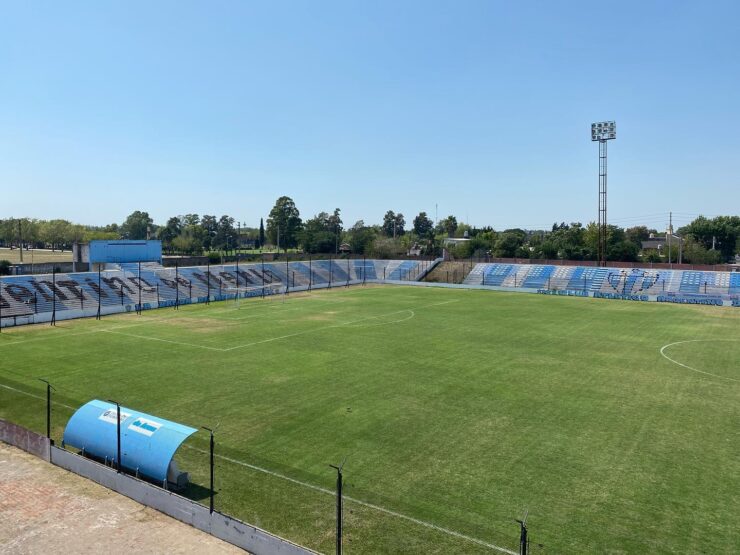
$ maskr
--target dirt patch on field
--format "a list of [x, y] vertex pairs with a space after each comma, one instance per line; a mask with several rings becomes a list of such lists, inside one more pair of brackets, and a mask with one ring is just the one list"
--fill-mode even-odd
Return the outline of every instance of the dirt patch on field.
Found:
[[177, 317], [167, 319], [164, 323], [179, 329], [199, 334], [217, 334], [232, 328], [239, 323], [231, 321], [209, 318], [187, 317]]
[[0, 441], [0, 553], [179, 553], [183, 554], [210, 553], [236, 554], [244, 551], [109, 490], [93, 482], [66, 471]]

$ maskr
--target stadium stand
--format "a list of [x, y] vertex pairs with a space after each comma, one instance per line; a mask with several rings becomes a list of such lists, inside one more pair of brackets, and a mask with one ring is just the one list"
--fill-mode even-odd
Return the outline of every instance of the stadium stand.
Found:
[[420, 262], [416, 260], [342, 260], [314, 260], [309, 264], [304, 261], [284, 263], [277, 262], [240, 264], [237, 271], [236, 264], [201, 267], [166, 268], [157, 263], [119, 263], [98, 273], [58, 273], [54, 275], [26, 275], [0, 278], [0, 325], [5, 326], [51, 320], [51, 314], [60, 319], [95, 316], [100, 309], [101, 314], [200, 302], [263, 294], [262, 288], [268, 288], [265, 294], [292, 289], [377, 281], [383, 276], [389, 279], [413, 279], [420, 274]]
[[710, 297], [730, 300], [740, 293], [740, 273], [718, 272], [687, 270], [660, 270], [641, 268], [630, 269], [574, 266], [562, 266], [494, 263], [478, 263], [465, 279], [463, 283], [471, 285], [480, 285], [533, 290], [545, 289], [626, 295], [688, 295], [698, 297]]
[[528, 273], [523, 283], [522, 287], [533, 288], [541, 288], [546, 286], [550, 277], [556, 268], [553, 266], [537, 266], [533, 266]]
[[730, 294], [736, 294], [740, 295], [740, 272], [734, 272], [728, 276], [728, 285]]
[[698, 293], [704, 277], [704, 272], [688, 271], [682, 272], [680, 287], [680, 292], [694, 293]]

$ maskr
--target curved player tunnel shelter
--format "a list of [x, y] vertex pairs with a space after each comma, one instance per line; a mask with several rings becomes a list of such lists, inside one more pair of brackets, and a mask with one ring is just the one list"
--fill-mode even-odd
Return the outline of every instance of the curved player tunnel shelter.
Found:
[[[188, 474], [177, 469], [173, 456], [182, 443], [197, 430], [193, 428], [125, 407], [120, 407], [121, 423], [121, 468], [162, 484], [166, 481], [177, 488], [186, 487], [188, 480]], [[115, 404], [98, 400], [92, 400], [78, 409], [69, 420], [64, 432], [63, 445], [78, 448], [86, 455], [116, 464], [117, 450], [117, 430], [116, 419], [117, 409]]]

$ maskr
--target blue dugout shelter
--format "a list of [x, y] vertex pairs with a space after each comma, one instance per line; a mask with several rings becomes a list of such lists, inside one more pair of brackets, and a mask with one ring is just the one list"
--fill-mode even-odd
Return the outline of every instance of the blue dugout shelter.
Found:
[[[178, 472], [173, 460], [173, 456], [182, 443], [197, 430], [193, 428], [125, 407], [120, 407], [121, 419], [121, 466], [151, 479], [162, 482], [166, 479], [170, 482], [182, 485], [183, 477], [187, 482], [187, 475]], [[70, 419], [64, 431], [63, 444], [81, 449], [84, 453], [101, 459], [115, 462], [117, 454], [117, 431], [116, 418], [117, 410], [115, 404], [94, 399], [78, 409]]]

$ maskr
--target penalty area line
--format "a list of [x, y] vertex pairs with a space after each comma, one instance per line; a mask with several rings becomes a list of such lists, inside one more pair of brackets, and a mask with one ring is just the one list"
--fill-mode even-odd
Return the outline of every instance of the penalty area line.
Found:
[[[510, 555], [518, 555], [516, 552], [500, 546], [486, 542], [477, 538], [446, 528], [367, 502], [348, 496], [344, 495], [342, 499], [354, 503], [397, 518], [405, 520], [475, 544]], [[242, 466], [295, 484], [316, 491], [332, 496], [336, 495], [336, 492], [322, 487], [295, 479], [280, 473], [223, 455], [215, 454], [214, 456], [228, 462]], [[203, 454], [208, 454], [208, 451], [195, 447], [186, 444], [185, 447]]]
[[163, 342], [172, 344], [185, 346], [209, 350], [223, 352], [225, 351], [225, 349], [191, 343], [170, 340], [127, 333], [122, 332], [111, 329], [104, 330], [100, 330], [100, 332], [120, 335], [128, 337], [146, 340]]

